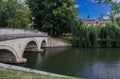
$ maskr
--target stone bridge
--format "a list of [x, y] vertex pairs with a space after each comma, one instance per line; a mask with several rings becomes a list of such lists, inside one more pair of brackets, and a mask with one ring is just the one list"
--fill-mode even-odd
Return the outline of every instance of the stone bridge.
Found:
[[19, 29], [0, 29], [0, 62], [11, 63], [23, 63], [27, 61], [27, 59], [23, 58], [23, 55], [25, 51], [45, 51], [41, 48], [48, 47], [49, 47], [49, 39], [48, 34], [42, 32], [36, 31], [25, 30]]

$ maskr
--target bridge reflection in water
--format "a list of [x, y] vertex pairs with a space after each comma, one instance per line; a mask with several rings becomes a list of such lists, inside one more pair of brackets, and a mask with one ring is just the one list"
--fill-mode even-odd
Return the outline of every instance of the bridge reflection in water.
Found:
[[[42, 56], [41, 57], [41, 53], [28, 52], [24, 54], [24, 57], [27, 57], [28, 61], [28, 62], [20, 65], [30, 68], [41, 70], [54, 73], [60, 74], [73, 76], [82, 78], [91, 79], [120, 79], [120, 49], [118, 48], [53, 48], [49, 49], [50, 48], [46, 49], [46, 53]], [[26, 54], [29, 53], [31, 54]]]

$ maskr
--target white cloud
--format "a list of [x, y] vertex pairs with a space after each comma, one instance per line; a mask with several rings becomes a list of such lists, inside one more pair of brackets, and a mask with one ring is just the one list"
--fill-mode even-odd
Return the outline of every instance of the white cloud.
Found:
[[106, 19], [110, 18], [107, 16], [102, 17], [105, 19]]
[[76, 3], [75, 8], [79, 8], [81, 6], [77, 4]]
[[112, 0], [113, 2], [120, 3], [120, 0]]
[[108, 11], [107, 14], [110, 15], [110, 11]]

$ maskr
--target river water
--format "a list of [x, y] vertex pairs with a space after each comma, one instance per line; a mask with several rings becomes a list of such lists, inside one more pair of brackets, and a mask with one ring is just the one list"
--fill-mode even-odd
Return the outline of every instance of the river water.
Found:
[[71, 76], [83, 78], [90, 79], [120, 79], [120, 49], [118, 48], [47, 48], [45, 52], [40, 53], [34, 52], [26, 52], [24, 53], [24, 57], [28, 59], [27, 63], [21, 64], [18, 65], [22, 66], [34, 69], [50, 72], [59, 74]]

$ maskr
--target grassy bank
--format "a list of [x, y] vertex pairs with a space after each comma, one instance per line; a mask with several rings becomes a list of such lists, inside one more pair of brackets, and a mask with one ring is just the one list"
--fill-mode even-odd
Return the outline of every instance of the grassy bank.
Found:
[[64, 42], [72, 44], [72, 37], [70, 36], [61, 36], [54, 38], [54, 39]]
[[68, 77], [59, 77], [47, 75], [43, 75], [30, 72], [27, 72], [16, 70], [6, 68], [0, 67], [0, 79], [78, 79], [80, 78]]

